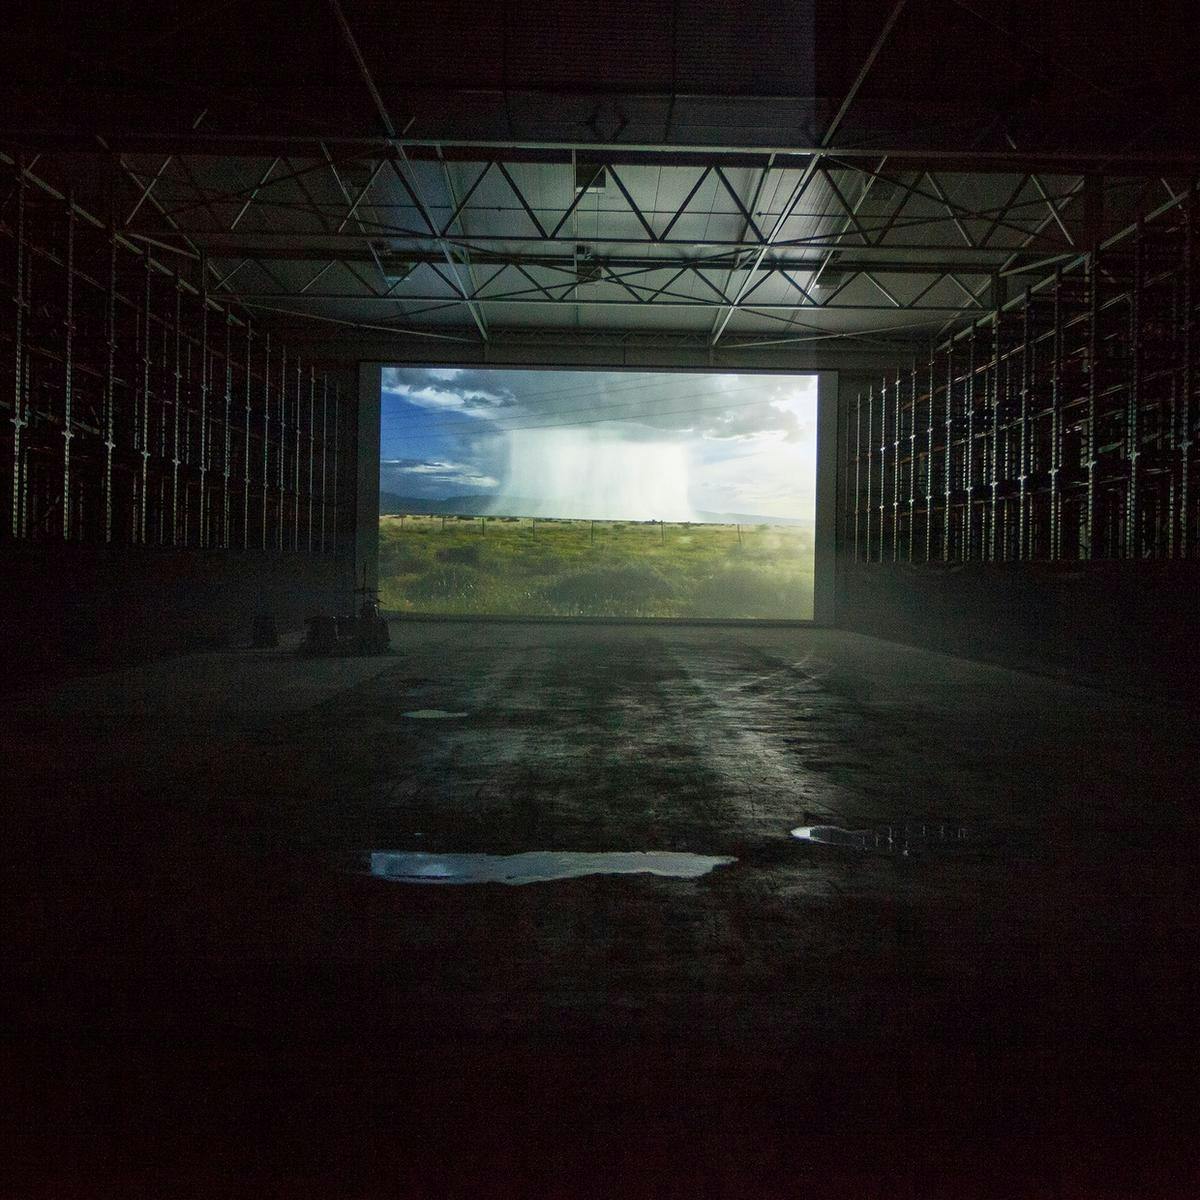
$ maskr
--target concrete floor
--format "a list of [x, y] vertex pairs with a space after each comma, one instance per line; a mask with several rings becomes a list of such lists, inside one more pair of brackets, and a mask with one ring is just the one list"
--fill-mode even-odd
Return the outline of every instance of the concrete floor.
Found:
[[[0, 699], [7, 754], [9, 1013], [5, 1026], [13, 1196], [333, 1195], [1094, 1197], [1195, 1195], [1197, 938], [1196, 714], [830, 630], [415, 623], [393, 626], [393, 657], [316, 662], [254, 651], [183, 658]], [[539, 850], [683, 850], [738, 859], [697, 880], [604, 876], [523, 886], [416, 886], [372, 878], [358, 868], [368, 850], [512, 852]], [[798, 842], [788, 830], [812, 822], [858, 828], [946, 821], [968, 838], [906, 857]], [[467, 714], [442, 721], [405, 717], [420, 708]]]

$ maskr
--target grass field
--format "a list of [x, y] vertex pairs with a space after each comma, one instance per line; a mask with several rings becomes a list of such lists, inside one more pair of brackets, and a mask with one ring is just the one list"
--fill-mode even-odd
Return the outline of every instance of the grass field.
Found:
[[432, 614], [811, 619], [813, 554], [811, 531], [796, 526], [766, 525], [671, 524], [492, 517], [386, 516], [380, 518], [379, 596], [384, 611]]

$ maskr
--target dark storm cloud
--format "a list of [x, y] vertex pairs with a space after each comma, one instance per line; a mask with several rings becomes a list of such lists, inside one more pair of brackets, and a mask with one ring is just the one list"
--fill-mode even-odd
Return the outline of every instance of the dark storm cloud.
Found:
[[[384, 392], [427, 410], [434, 421], [438, 412], [493, 422], [498, 429], [606, 424], [626, 440], [642, 441], [697, 437], [727, 440], [774, 434], [794, 442], [811, 435], [811, 423], [798, 417], [789, 404], [804, 388], [799, 380], [737, 375], [645, 374], [605, 372], [495, 371], [460, 368], [392, 368], [384, 369]], [[458, 432], [449, 424], [442, 425], [448, 435]]]
[[730, 409], [711, 417], [706, 417], [697, 432], [704, 437], [720, 439], [752, 437], [767, 433], [783, 433], [785, 441], [798, 442], [811, 436], [813, 428], [812, 422], [798, 417], [794, 412], [769, 405], [764, 405], [751, 408]]
[[432, 412], [440, 410], [474, 417], [493, 418], [506, 415], [517, 406], [517, 400], [511, 389], [492, 372], [453, 368], [418, 368], [388, 367], [383, 370], [383, 396], [393, 395]]
[[664, 434], [682, 437], [749, 437], [767, 433], [782, 434], [790, 440], [799, 440], [805, 433], [794, 412], [774, 404], [794, 396], [798, 388], [792, 381], [762, 380], [749, 376], [599, 373], [591, 376], [551, 374], [567, 386], [557, 395], [543, 383], [536, 394], [518, 393], [522, 420], [552, 423], [612, 423], [620, 427], [623, 438], [634, 440], [662, 440]]
[[731, 439], [756, 437], [768, 434], [782, 435], [786, 441], [799, 441], [811, 435], [810, 422], [801, 419], [788, 405], [799, 389], [792, 381], [757, 380], [752, 376], [673, 376], [665, 387], [660, 382], [655, 391], [630, 402], [629, 393], [616, 390], [604, 393], [606, 402], [617, 406], [608, 411], [622, 417], [623, 436], [648, 440], [661, 440], [663, 434], [694, 438]]

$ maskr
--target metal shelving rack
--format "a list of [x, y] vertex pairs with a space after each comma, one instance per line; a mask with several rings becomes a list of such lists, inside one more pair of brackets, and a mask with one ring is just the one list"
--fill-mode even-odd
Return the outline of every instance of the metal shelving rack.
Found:
[[8, 300], [0, 330], [0, 501], [0, 541], [258, 550], [331, 556], [336, 550], [338, 470], [344, 402], [337, 382], [291, 353], [188, 278], [18, 164], [8, 172], [0, 214], [1, 286]]
[[1200, 408], [1195, 367], [1198, 351], [1197, 226], [1200, 221], [1200, 196], [1194, 186], [1185, 197], [1070, 263], [936, 347], [927, 361], [898, 371], [850, 400], [844, 450], [847, 498], [842, 535], [846, 554], [856, 562], [974, 562], [1200, 558]]

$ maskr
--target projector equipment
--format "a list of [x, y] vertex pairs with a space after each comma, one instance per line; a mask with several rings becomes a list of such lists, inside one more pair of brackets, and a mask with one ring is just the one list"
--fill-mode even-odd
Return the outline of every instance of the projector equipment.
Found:
[[382, 654], [390, 651], [390, 634], [388, 622], [379, 614], [377, 591], [368, 587], [364, 586], [356, 590], [356, 595], [362, 597], [354, 627], [352, 653], [366, 655]]
[[390, 652], [390, 634], [388, 622], [379, 612], [377, 590], [367, 586], [365, 569], [362, 586], [355, 589], [353, 595], [358, 609], [347, 615], [334, 616], [319, 614], [308, 617], [305, 621], [309, 631], [298, 649], [301, 654], [307, 656], [338, 656], [383, 654]]

